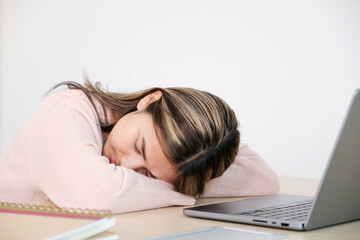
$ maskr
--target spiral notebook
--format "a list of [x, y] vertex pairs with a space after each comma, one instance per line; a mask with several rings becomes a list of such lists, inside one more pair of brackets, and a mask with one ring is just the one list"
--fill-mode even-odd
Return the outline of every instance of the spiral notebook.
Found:
[[12, 203], [4, 203], [0, 202], [0, 239], [45, 239], [49, 240], [62, 239], [91, 239], [112, 240], [118, 239], [118, 235], [106, 230], [111, 229], [116, 223], [116, 219], [109, 211], [101, 210], [79, 209], [64, 209], [53, 206], [47, 206], [27, 205]]

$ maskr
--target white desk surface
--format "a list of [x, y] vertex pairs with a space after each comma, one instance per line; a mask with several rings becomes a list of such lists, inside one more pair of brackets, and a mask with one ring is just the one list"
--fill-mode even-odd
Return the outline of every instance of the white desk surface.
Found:
[[[284, 234], [288, 236], [288, 239], [295, 239], [300, 240], [315, 239], [319, 240], [324, 239], [340, 239], [344, 240], [349, 239], [360, 239], [360, 221], [356, 221], [310, 231], [302, 232], [255, 226], [202, 219], [192, 218], [183, 215], [183, 207], [170, 207], [164, 208], [116, 215], [117, 225], [111, 230], [118, 234], [120, 239], [129, 239], [133, 240], [140, 239], [144, 239], [156, 237], [204, 228], [218, 226], [224, 226]], [[315, 179], [310, 179], [287, 177], [280, 177], [280, 193], [293, 194], [313, 196], [315, 193], [320, 180]], [[196, 205], [241, 199], [242, 198], [207, 198], [197, 200]]]

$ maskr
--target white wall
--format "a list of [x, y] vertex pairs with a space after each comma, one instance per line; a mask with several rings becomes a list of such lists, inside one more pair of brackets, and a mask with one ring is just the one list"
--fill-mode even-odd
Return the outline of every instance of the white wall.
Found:
[[0, 155], [2, 155], [19, 128], [38, 105], [46, 91], [55, 83], [66, 80], [82, 81], [82, 72], [86, 70], [93, 81], [100, 81], [112, 91], [127, 91], [155, 86], [186, 86], [208, 90], [221, 96], [232, 105], [240, 120], [243, 140], [262, 155], [271, 166], [281, 175], [320, 177], [341, 124], [353, 91], [360, 86], [360, 1], [328, 0], [288, 1], [194, 0], [170, 1], [166, 0], [156, 1], [137, 0], [121, 1], [25, 0], [2, 0], [1, 8], [3, 20], [0, 67], [2, 80], [1, 90]]

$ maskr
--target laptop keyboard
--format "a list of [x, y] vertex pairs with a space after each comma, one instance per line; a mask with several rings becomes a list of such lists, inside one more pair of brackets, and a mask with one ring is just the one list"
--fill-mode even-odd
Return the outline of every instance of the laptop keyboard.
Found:
[[238, 215], [244, 215], [257, 217], [268, 218], [283, 220], [301, 221], [305, 221], [310, 211], [312, 200], [307, 200], [309, 201], [305, 201], [278, 206], [274, 207], [264, 208], [248, 211], [236, 213]]

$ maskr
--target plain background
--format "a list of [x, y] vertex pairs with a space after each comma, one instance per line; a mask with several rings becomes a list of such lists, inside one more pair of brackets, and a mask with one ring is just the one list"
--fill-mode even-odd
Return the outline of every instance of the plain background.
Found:
[[259, 153], [281, 175], [319, 178], [325, 166], [341, 125], [353, 92], [360, 87], [360, 1], [342, 0], [308, 0], [302, 1], [236, 0], [183, 0], [179, 1], [163, 0], [156, 1], [138, 0], [119, 1], [101, 0], [0, 0], [0, 146], [0, 157], [22, 125], [43, 99], [45, 91], [60, 81], [70, 80], [82, 83], [82, 75], [85, 71], [93, 82], [100, 81], [104, 87], [112, 91], [133, 91], [155, 86], [183, 86], [197, 88], [215, 93], [228, 102], [238, 115], [243, 141]]

